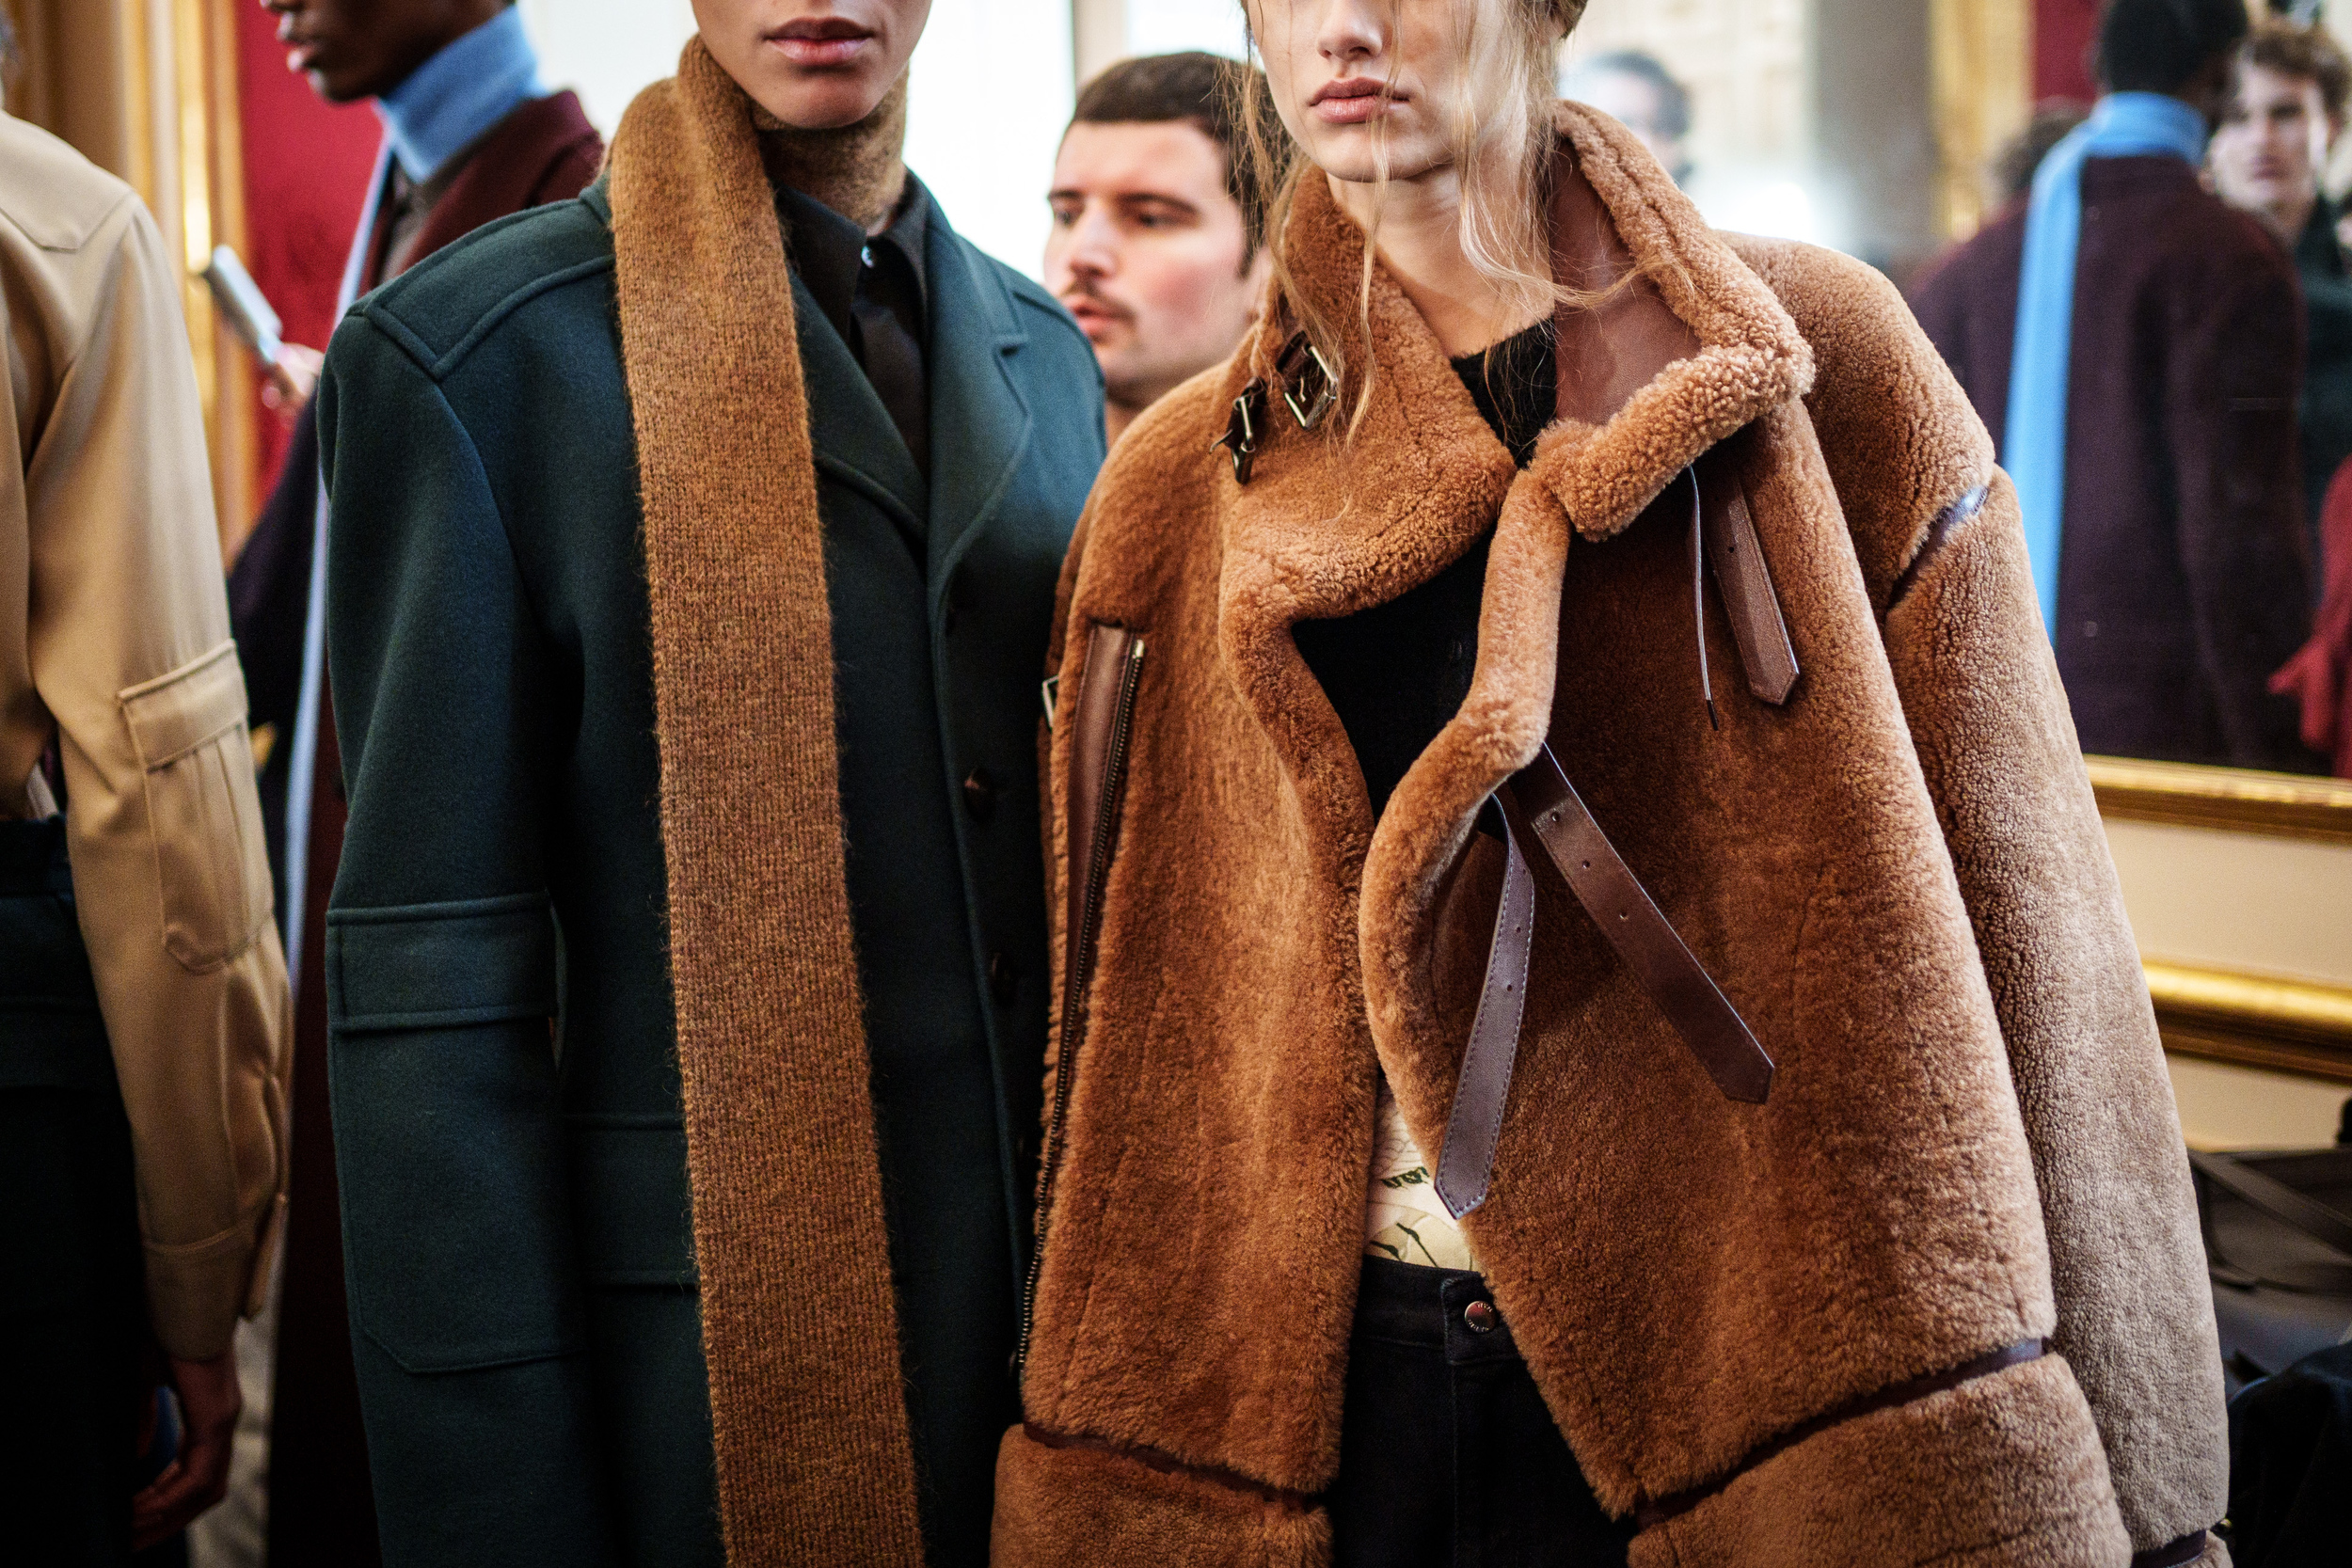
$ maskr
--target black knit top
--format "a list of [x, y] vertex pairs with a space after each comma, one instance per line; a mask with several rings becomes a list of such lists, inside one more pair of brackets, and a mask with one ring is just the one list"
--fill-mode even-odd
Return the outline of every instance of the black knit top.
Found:
[[[1335, 708], [1357, 753], [1376, 819], [1407, 769], [1460, 708], [1468, 695], [1476, 661], [1478, 623], [1491, 532], [1429, 581], [1383, 605], [1337, 620], [1305, 621], [1293, 629], [1300, 652]], [[1476, 354], [1452, 361], [1486, 421], [1522, 467], [1531, 459], [1538, 436], [1553, 418], [1556, 380], [1551, 327], [1548, 320]]]

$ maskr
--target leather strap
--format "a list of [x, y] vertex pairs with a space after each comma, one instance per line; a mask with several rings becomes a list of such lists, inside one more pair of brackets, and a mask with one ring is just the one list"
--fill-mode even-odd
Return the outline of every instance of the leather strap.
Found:
[[1518, 1043], [1532, 952], [1535, 888], [1518, 829], [1506, 832], [1504, 879], [1486, 981], [1470, 1037], [1434, 1183], [1438, 1195], [1455, 1220], [1482, 1205], [1486, 1196]]
[[1801, 673], [1775, 590], [1732, 454], [1721, 449], [1694, 467], [1703, 499], [1701, 509], [1707, 558], [1730, 620], [1751, 692], [1763, 702], [1779, 706], [1787, 702]]
[[1528, 983], [1534, 919], [1534, 882], [1527, 864], [1527, 845], [1540, 845], [1546, 856], [1726, 1098], [1750, 1104], [1767, 1101], [1775, 1065], [1632, 873], [1573, 788], [1547, 743], [1536, 760], [1496, 794], [1506, 822], [1506, 875], [1484, 985], [1462, 1065], [1435, 1181], [1438, 1196], [1457, 1221], [1486, 1201], [1513, 1075]]
[[1774, 1071], [1772, 1061], [1627, 865], [1569, 783], [1548, 743], [1532, 765], [1515, 777], [1499, 797], [1515, 832], [1533, 833], [1577, 897], [1727, 1099], [1761, 1105], [1768, 1096]]

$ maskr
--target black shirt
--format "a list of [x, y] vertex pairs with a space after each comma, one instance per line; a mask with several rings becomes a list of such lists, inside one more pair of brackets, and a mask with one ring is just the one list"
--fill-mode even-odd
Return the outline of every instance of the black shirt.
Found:
[[917, 465], [928, 477], [927, 277], [925, 249], [932, 198], [910, 173], [898, 214], [882, 233], [870, 236], [856, 222], [781, 182], [774, 186], [790, 262], [872, 385]]
[[[1388, 603], [1342, 619], [1302, 622], [1293, 629], [1297, 647], [1336, 710], [1358, 755], [1376, 820], [1406, 772], [1459, 710], [1469, 693], [1477, 657], [1477, 630], [1492, 531], [1434, 578]], [[1489, 425], [1522, 467], [1531, 459], [1538, 437], [1554, 418], [1556, 370], [1551, 325], [1547, 320], [1486, 350], [1452, 362]]]

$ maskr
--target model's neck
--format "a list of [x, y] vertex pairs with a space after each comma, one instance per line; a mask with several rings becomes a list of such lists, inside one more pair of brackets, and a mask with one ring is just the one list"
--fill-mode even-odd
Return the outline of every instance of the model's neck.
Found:
[[1148, 404], [1125, 402], [1114, 397], [1105, 397], [1104, 411], [1106, 445], [1115, 446], [1126, 428], [1136, 419]]
[[811, 130], [788, 125], [755, 105], [754, 117], [769, 178], [820, 202], [875, 233], [887, 227], [899, 207], [908, 176], [903, 161], [909, 78], [903, 73], [865, 119], [840, 128]]
[[1449, 356], [1459, 356], [1478, 351], [1531, 325], [1523, 307], [1471, 264], [1461, 245], [1462, 185], [1456, 170], [1448, 165], [1410, 180], [1391, 180], [1383, 186], [1328, 178], [1335, 202], [1373, 238], [1380, 261], [1425, 319]]

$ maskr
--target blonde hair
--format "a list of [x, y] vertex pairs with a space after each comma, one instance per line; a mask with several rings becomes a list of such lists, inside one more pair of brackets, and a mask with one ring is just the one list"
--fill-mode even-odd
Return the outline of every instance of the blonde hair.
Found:
[[[1588, 0], [1454, 0], [1456, 40], [1465, 64], [1449, 137], [1461, 182], [1460, 237], [1464, 258], [1497, 289], [1509, 315], [1523, 318], [1602, 296], [1555, 281], [1550, 272], [1549, 222], [1553, 145], [1552, 101], [1557, 44], [1580, 23]], [[1244, 156], [1263, 205], [1275, 286], [1343, 386], [1352, 360], [1348, 337], [1363, 348], [1349, 431], [1365, 409], [1374, 373], [1370, 314], [1375, 236], [1368, 234], [1353, 335], [1296, 288], [1281, 239], [1302, 182], [1320, 173], [1299, 146], [1265, 121], [1265, 108], [1254, 97], [1239, 105]], [[1387, 181], [1384, 147], [1378, 152], [1381, 185]], [[1241, 0], [1247, 24], [1252, 0]], [[1404, 0], [1389, 0], [1392, 18]], [[1249, 48], [1259, 48], [1252, 25]]]

